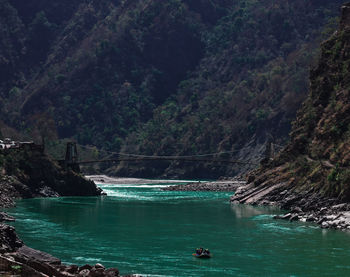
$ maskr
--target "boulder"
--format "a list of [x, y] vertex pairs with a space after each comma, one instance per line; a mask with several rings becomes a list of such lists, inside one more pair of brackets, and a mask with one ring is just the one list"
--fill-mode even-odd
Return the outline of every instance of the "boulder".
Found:
[[106, 276], [111, 277], [115, 277], [119, 276], [119, 270], [116, 268], [110, 268], [109, 270], [108, 268], [105, 272]]
[[282, 215], [282, 219], [286, 219], [284, 220], [289, 219], [290, 219], [292, 215], [291, 213], [289, 213], [285, 214], [283, 217]]
[[38, 261], [38, 262], [42, 263], [46, 263], [52, 265], [59, 265], [61, 264], [61, 260], [47, 253], [28, 247], [25, 245], [18, 249], [17, 253], [29, 259]]
[[15, 232], [15, 228], [11, 226], [3, 224], [0, 224], [0, 246], [1, 244], [0, 253], [2, 253], [13, 252], [23, 245], [23, 242], [20, 240]]
[[90, 270], [88, 269], [84, 269], [80, 271], [78, 275], [80, 277], [88, 277], [90, 274]]
[[310, 214], [306, 219], [307, 222], [313, 222], [317, 221], [317, 219], [314, 214]]
[[99, 268], [105, 269], [105, 268], [102, 264], [98, 263], [94, 266], [96, 269], [101, 269]]
[[293, 213], [302, 213], [303, 212], [301, 208], [299, 207], [295, 207], [290, 211]]
[[348, 205], [347, 203], [343, 203], [341, 204], [340, 204], [332, 206], [332, 209], [340, 211], [342, 211], [346, 209]]
[[78, 268], [80, 269], [77, 271], [81, 272], [81, 271], [86, 269], [91, 270], [92, 268], [92, 266], [87, 264]]
[[[38, 194], [42, 197], [59, 197], [60, 195], [50, 187], [48, 186], [44, 186], [40, 188]], [[62, 184], [65, 185], [64, 181], [60, 181], [64, 183]]]
[[329, 210], [328, 209], [327, 207], [322, 207], [319, 212], [319, 214], [322, 214], [320, 215], [327, 214], [325, 213]]
[[289, 221], [295, 221], [299, 220], [299, 215], [297, 214], [292, 214], [292, 215], [289, 219]]
[[105, 276], [104, 271], [105, 271], [104, 268], [97, 268], [93, 267], [90, 271], [89, 277], [101, 277]]
[[67, 267], [66, 270], [68, 273], [72, 273], [73, 274], [78, 273], [78, 271], [79, 267], [76, 265], [71, 265]]
[[[28, 265], [17, 262], [11, 257], [6, 257], [2, 255], [0, 255], [0, 272], [2, 271], [6, 272], [6, 275], [3, 276], [26, 276], [32, 277], [30, 276], [41, 277], [47, 277], [47, 275], [35, 270], [29, 266]], [[7, 275], [7, 273], [11, 273], [12, 274]], [[1, 273], [0, 276], [2, 276]]]

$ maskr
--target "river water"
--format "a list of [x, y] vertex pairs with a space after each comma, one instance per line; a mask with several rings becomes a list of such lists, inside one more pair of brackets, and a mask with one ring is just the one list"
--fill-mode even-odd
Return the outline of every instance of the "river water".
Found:
[[[134, 184], [112, 185], [104, 184], [100, 186], [110, 195], [102, 198], [91, 197], [87, 198], [75, 197], [21, 200], [17, 202], [17, 206], [8, 212], [17, 218], [14, 224], [20, 236], [28, 246], [45, 251], [61, 259], [64, 263], [85, 264], [101, 263], [108, 267], [118, 267], [122, 274], [138, 273], [147, 276], [350, 276], [350, 233], [328, 230], [323, 230], [313, 224], [273, 220], [272, 216], [282, 212], [276, 209], [229, 205], [230, 192], [186, 192], [162, 191], [160, 188], [169, 184]], [[191, 255], [197, 247], [209, 248], [213, 254], [212, 259], [202, 260]]]

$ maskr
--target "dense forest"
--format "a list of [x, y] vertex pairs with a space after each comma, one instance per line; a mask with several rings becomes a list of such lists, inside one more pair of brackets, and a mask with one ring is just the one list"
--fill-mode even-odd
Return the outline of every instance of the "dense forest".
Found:
[[[38, 1], [0, 0], [0, 127], [4, 135], [38, 139], [43, 136], [55, 147], [61, 139], [73, 139], [82, 145], [96, 146], [102, 156], [105, 151], [155, 155], [187, 155], [225, 152], [214, 156], [259, 162], [269, 141], [283, 146], [288, 140], [291, 123], [307, 94], [309, 83], [309, 69], [318, 54], [319, 43], [336, 29], [339, 9], [343, 1], [305, 0], [262, 1], [246, 0], [168, 0], [136, 0], [118, 1], [114, 0]], [[113, 167], [103, 166], [112, 174], [145, 176], [212, 177], [236, 174], [249, 167], [171, 162], [122, 164]]]

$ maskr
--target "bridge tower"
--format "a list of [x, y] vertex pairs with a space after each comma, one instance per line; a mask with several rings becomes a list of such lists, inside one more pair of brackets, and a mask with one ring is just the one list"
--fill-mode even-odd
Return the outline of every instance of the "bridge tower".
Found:
[[78, 160], [78, 156], [76, 143], [74, 142], [68, 142], [66, 146], [66, 150], [65, 161], [68, 163], [76, 163]]
[[80, 168], [78, 162], [78, 154], [77, 149], [76, 142], [68, 142], [66, 146], [65, 164], [66, 166], [67, 167], [71, 169], [75, 172], [80, 173]]

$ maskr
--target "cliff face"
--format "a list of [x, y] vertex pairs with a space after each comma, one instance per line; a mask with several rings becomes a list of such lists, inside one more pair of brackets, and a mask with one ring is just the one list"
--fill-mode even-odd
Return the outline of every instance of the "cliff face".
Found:
[[339, 28], [321, 47], [321, 53], [318, 64], [310, 73], [310, 94], [299, 111], [291, 132], [291, 141], [285, 149], [279, 156], [251, 174], [248, 179], [249, 185], [236, 193], [231, 200], [243, 203], [263, 204], [268, 203], [277, 203], [283, 207], [290, 208], [297, 205], [303, 208], [319, 208], [324, 205], [350, 201], [350, 73], [350, 3], [342, 6], [342, 15]]

